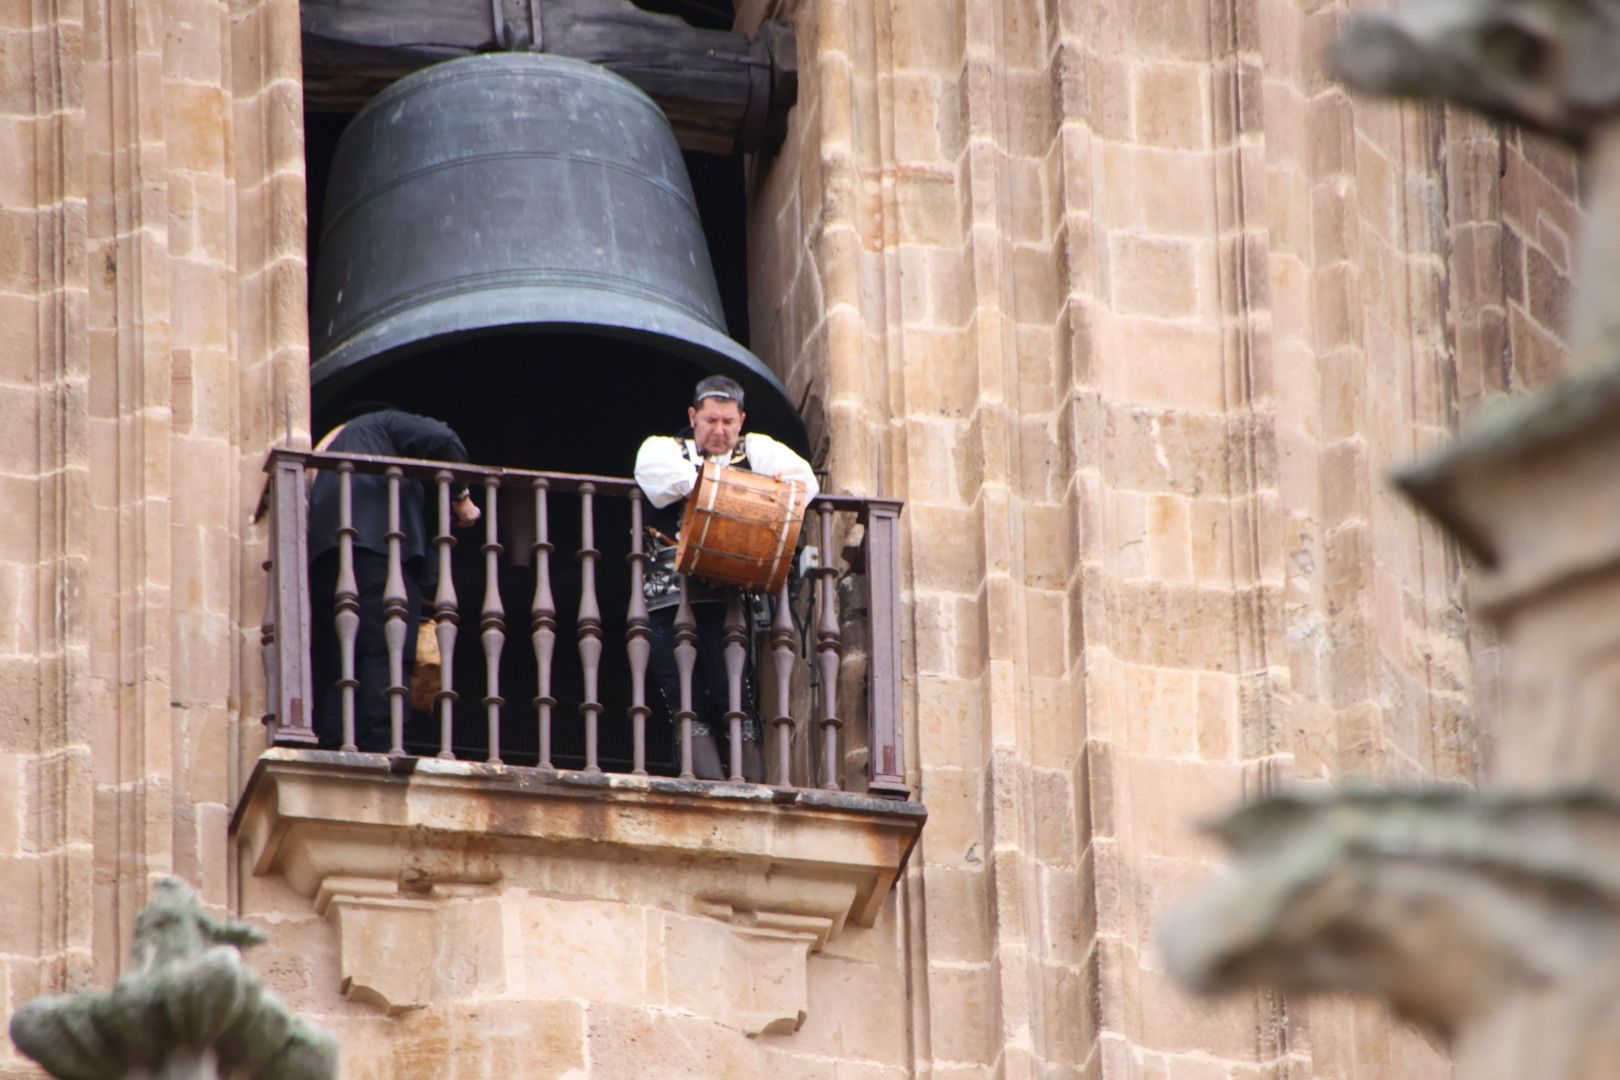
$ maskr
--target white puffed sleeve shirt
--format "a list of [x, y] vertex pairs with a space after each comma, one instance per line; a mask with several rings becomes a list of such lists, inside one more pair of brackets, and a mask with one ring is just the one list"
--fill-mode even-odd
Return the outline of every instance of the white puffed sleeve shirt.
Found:
[[[686, 497], [694, 487], [704, 458], [693, 440], [670, 436], [651, 436], [644, 441], [638, 451], [634, 473], [636, 481], [653, 506], [661, 509]], [[803, 484], [807, 491], [806, 502], [815, 498], [819, 491], [819, 485], [809, 463], [789, 447], [767, 435], [751, 433], [743, 435], [745, 453], [752, 472]]]

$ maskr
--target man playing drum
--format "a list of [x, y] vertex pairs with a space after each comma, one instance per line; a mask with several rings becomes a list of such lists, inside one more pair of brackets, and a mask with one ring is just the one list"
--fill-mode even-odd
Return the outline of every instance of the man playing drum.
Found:
[[[692, 492], [705, 461], [803, 484], [806, 503], [820, 490], [809, 463], [783, 443], [761, 433], [741, 433], [745, 419], [743, 390], [734, 380], [716, 374], [698, 382], [688, 413], [689, 427], [674, 436], [652, 435], [641, 444], [635, 466], [635, 478], [653, 508], [649, 514], [652, 556], [643, 589], [651, 622], [650, 670], [672, 718], [679, 708], [679, 680], [674, 655], [674, 621], [680, 597], [675, 545], [686, 498]], [[694, 577], [687, 587], [697, 627], [697, 659], [693, 674], [692, 765], [697, 778], [722, 779], [726, 777], [721, 742], [726, 735], [727, 682], [723, 656], [726, 593]], [[751, 671], [745, 670], [742, 703], [744, 713], [742, 758], [744, 779], [758, 783], [765, 779], [761, 727], [754, 701]]]

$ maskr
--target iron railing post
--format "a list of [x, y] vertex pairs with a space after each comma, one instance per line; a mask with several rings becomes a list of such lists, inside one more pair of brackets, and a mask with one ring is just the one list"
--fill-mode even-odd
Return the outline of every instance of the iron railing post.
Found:
[[313, 694], [310, 661], [311, 614], [306, 561], [307, 541], [307, 514], [305, 464], [301, 459], [276, 457], [272, 467], [271, 536], [272, 579], [269, 585], [275, 592], [274, 676], [277, 686], [275, 697], [277, 709], [272, 738], [276, 746], [316, 746], [319, 740], [312, 726]]
[[869, 595], [869, 649], [868, 682], [870, 757], [869, 794], [900, 799], [908, 799], [911, 793], [905, 781], [903, 744], [902, 669], [901, 638], [899, 520], [902, 503], [897, 500], [869, 499], [862, 519], [865, 526], [865, 565]]

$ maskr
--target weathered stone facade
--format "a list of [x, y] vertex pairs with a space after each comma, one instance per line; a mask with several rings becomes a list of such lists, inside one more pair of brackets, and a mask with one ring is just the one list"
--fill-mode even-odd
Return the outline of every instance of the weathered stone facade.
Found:
[[[836, 491], [904, 497], [908, 768], [931, 819], [887, 903], [833, 933], [749, 924], [648, 891], [605, 859], [590, 883], [461, 881], [445, 901], [335, 889], [323, 901], [260, 869], [227, 828], [260, 750], [263, 529], [248, 524], [267, 448], [310, 438], [297, 2], [290, 0], [0, 1], [0, 506], [0, 853], [0, 1002], [111, 982], [153, 881], [168, 873], [190, 880], [213, 909], [274, 927], [259, 964], [268, 984], [342, 1039], [350, 1076], [1086, 1076], [1181, 1080], [1446, 1076], [1446, 1051], [1370, 1006], [1250, 995], [1211, 1008], [1171, 988], [1149, 941], [1156, 913], [1208, 871], [1217, 853], [1188, 823], [1284, 776], [1474, 779], [1493, 768], [1502, 648], [1467, 612], [1467, 559], [1384, 484], [1387, 470], [1448, 438], [1486, 400], [1546, 384], [1561, 367], [1577, 177], [1571, 158], [1549, 144], [1448, 110], [1355, 102], [1329, 79], [1322, 56], [1347, 6], [1298, 0], [743, 0], [738, 25], [787, 16], [799, 29], [800, 96], [784, 146], [750, 163], [751, 343], [803, 402]], [[501, 923], [501, 955], [446, 954], [402, 1011], [346, 989], [340, 942], [384, 908], [420, 933], [423, 920]], [[701, 979], [780, 947], [802, 964], [804, 1019], [792, 1031], [797, 989], [757, 988], [763, 1021]], [[0, 1075], [36, 1075], [0, 1056]]]

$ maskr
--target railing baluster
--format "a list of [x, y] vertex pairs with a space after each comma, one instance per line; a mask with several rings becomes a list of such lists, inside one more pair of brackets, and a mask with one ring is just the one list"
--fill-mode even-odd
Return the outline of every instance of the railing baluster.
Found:
[[598, 700], [598, 683], [602, 650], [602, 627], [596, 587], [596, 563], [601, 554], [594, 546], [594, 516], [593, 499], [596, 485], [583, 481], [578, 488], [581, 501], [581, 546], [578, 555], [581, 566], [581, 590], [577, 621], [578, 646], [583, 670], [584, 690], [581, 706], [585, 729], [585, 772], [601, 772], [598, 760], [598, 721], [602, 706]]
[[771, 638], [777, 695], [777, 715], [773, 721], [777, 731], [778, 785], [792, 787], [791, 751], [793, 724], [791, 713], [791, 683], [796, 647], [796, 635], [792, 617], [791, 602], [788, 584], [785, 580], [776, 600], [776, 609], [772, 624]]
[[404, 680], [404, 651], [408, 605], [401, 563], [400, 486], [403, 470], [397, 466], [389, 466], [386, 470], [388, 508], [387, 557], [388, 566], [384, 592], [385, 638], [388, 654], [389, 678], [390, 754], [399, 755], [404, 753], [404, 723], [408, 689]]
[[435, 473], [439, 530], [434, 539], [438, 560], [438, 581], [434, 609], [437, 636], [440, 652], [440, 689], [435, 700], [439, 716], [440, 735], [438, 758], [453, 758], [453, 731], [454, 705], [458, 698], [454, 688], [454, 652], [459, 630], [459, 605], [452, 572], [451, 549], [456, 542], [451, 530], [451, 483], [454, 477], [445, 469]]
[[689, 598], [689, 577], [685, 574], [680, 574], [680, 599], [673, 625], [675, 636], [674, 654], [679, 684], [679, 709], [676, 714], [680, 747], [680, 778], [694, 780], [693, 757], [693, 675], [697, 652], [697, 635], [695, 619]]
[[832, 507], [819, 506], [821, 558], [819, 589], [820, 607], [816, 649], [821, 687], [822, 709], [821, 727], [823, 758], [823, 788], [836, 791], [840, 788], [837, 731], [842, 725], [837, 715], [837, 683], [841, 660], [842, 646], [838, 622], [836, 593], [838, 573], [837, 560], [832, 548]]
[[264, 615], [261, 630], [261, 658], [264, 671], [266, 703], [266, 710], [261, 719], [265, 729], [267, 745], [274, 745], [278, 723], [279, 695], [278, 665], [276, 651], [277, 647], [275, 634], [277, 621], [276, 608], [277, 589], [273, 559], [267, 558], [261, 563], [266, 575]]
[[866, 571], [868, 577], [870, 652], [868, 675], [870, 710], [870, 794], [905, 799], [911, 794], [905, 780], [901, 706], [902, 660], [900, 651], [899, 544], [898, 518], [902, 504], [896, 500], [873, 500], [868, 503], [865, 525]]
[[274, 486], [270, 540], [274, 567], [272, 586], [276, 590], [275, 608], [277, 621], [274, 656], [276, 668], [278, 710], [274, 738], [276, 745], [314, 746], [319, 742], [312, 726], [312, 673], [310, 669], [310, 607], [307, 568], [307, 511], [306, 470], [302, 460], [277, 458], [273, 468]]
[[498, 540], [497, 522], [498, 478], [485, 477], [485, 542], [482, 549], [485, 559], [485, 574], [486, 582], [481, 623], [481, 634], [486, 666], [486, 695], [483, 700], [488, 723], [489, 763], [500, 764], [501, 712], [504, 702], [500, 692], [500, 665], [506, 637], [504, 610], [499, 587], [499, 557], [504, 551]]
[[742, 708], [742, 686], [746, 655], [747, 632], [743, 612], [742, 592], [737, 589], [730, 589], [724, 621], [723, 654], [727, 680], [727, 694], [728, 710], [726, 716], [729, 734], [729, 780], [743, 781], [743, 727], [746, 716]]
[[549, 539], [547, 494], [549, 483], [544, 477], [532, 480], [537, 530], [533, 551], [537, 574], [532, 610], [532, 643], [536, 658], [538, 682], [534, 704], [538, 720], [539, 757], [538, 762], [541, 767], [552, 768], [552, 710], [556, 702], [551, 693], [552, 665], [556, 638], [556, 611], [550, 576], [550, 560], [553, 546]]
[[643, 532], [643, 503], [641, 494], [639, 490], [630, 494], [631, 522], [631, 545], [628, 560], [630, 567], [629, 597], [626, 627], [626, 643], [630, 672], [631, 705], [628, 711], [632, 729], [632, 773], [646, 775], [646, 722], [650, 711], [646, 703], [646, 682], [650, 651], [650, 619], [643, 592], [646, 560]]
[[357, 751], [355, 723], [356, 696], [359, 685], [355, 670], [355, 649], [360, 622], [358, 586], [354, 566], [354, 540], [358, 534], [353, 524], [352, 484], [354, 464], [344, 460], [337, 468], [339, 491], [339, 526], [337, 530], [339, 569], [334, 598], [334, 620], [340, 653], [340, 680], [341, 750]]

